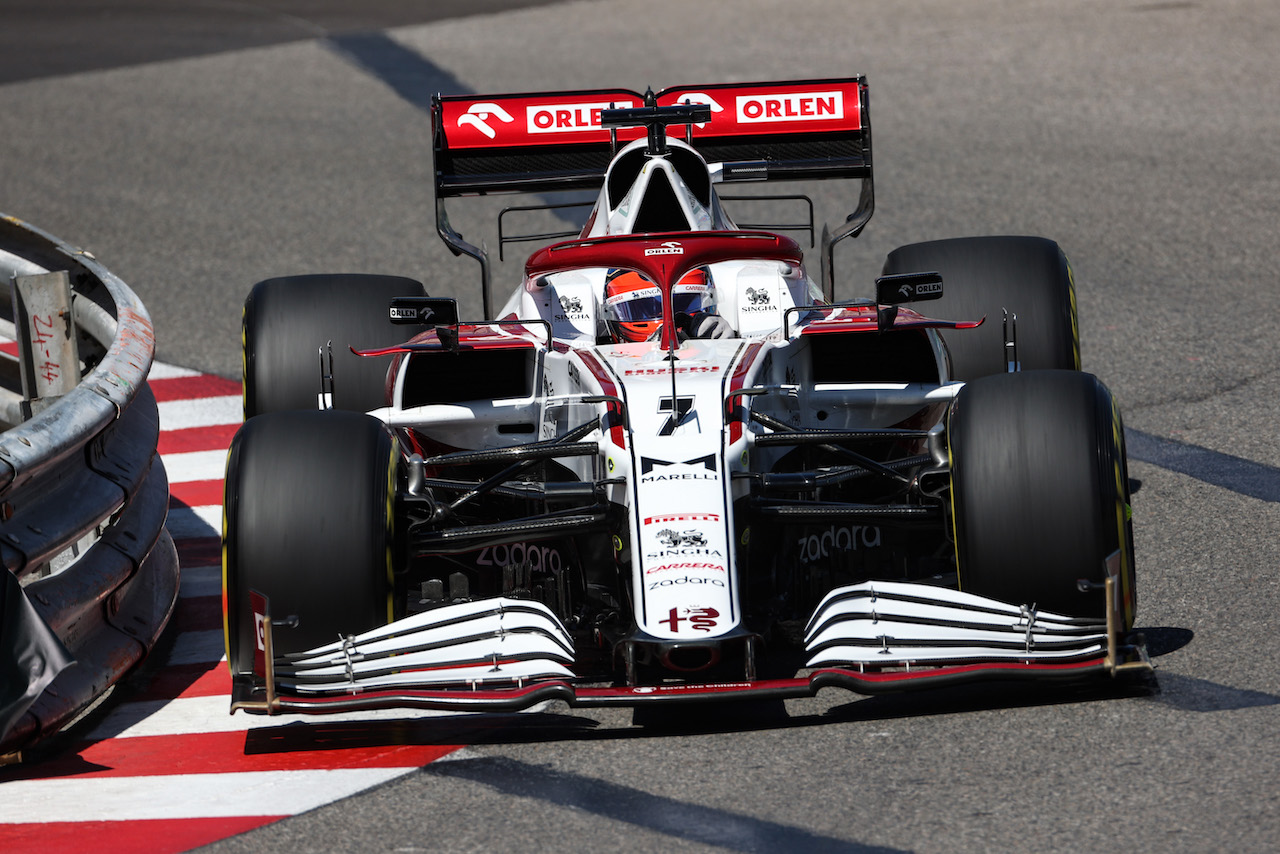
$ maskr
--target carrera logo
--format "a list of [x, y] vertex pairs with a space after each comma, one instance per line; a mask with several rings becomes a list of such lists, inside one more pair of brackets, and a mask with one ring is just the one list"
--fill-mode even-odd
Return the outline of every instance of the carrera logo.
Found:
[[490, 139], [494, 139], [496, 135], [496, 129], [489, 124], [490, 119], [494, 118], [503, 123], [511, 123], [515, 118], [498, 104], [487, 102], [474, 104], [468, 108], [467, 112], [458, 118], [457, 123], [459, 127], [466, 125], [474, 127]]
[[711, 571], [726, 572], [725, 567], [721, 564], [709, 562], [678, 562], [652, 567], [645, 571], [646, 575], [673, 570], [696, 571], [700, 570]]
[[682, 245], [676, 241], [667, 241], [659, 247], [649, 248], [644, 251], [644, 256], [677, 255], [682, 255], [684, 251]]
[[531, 105], [526, 108], [527, 133], [579, 132], [602, 129], [601, 112], [606, 109], [616, 108], [620, 109], [633, 107], [633, 103], [629, 102], [618, 102], [539, 105]]
[[737, 96], [736, 100], [737, 122], [744, 123], [831, 120], [844, 119], [843, 93], [839, 91]]

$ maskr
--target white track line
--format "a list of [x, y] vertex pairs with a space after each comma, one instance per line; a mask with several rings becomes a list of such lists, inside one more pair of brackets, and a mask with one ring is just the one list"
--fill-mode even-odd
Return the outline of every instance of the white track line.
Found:
[[175, 430], [240, 423], [243, 415], [242, 398], [238, 395], [229, 395], [194, 399], [165, 401], [158, 404], [160, 424], [163, 430]]
[[167, 364], [160, 362], [154, 362], [148, 375], [148, 380], [154, 380], [203, 376], [200, 372], [195, 370]]
[[211, 480], [221, 480], [224, 476], [227, 459], [227, 450], [222, 450], [172, 453], [163, 455], [164, 464], [170, 483], [180, 483]]
[[15, 781], [4, 785], [4, 797], [0, 802], [0, 822], [69, 822], [291, 815], [327, 804], [403, 775], [408, 768], [363, 768], [357, 769], [248, 772], [159, 776]]

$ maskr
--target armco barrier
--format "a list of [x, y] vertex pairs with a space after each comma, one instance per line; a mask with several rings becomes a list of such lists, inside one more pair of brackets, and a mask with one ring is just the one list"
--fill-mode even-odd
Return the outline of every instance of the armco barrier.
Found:
[[[11, 277], [66, 270], [70, 277], [82, 361], [91, 366], [73, 389], [30, 419], [0, 434], [0, 561], [22, 586], [6, 578], [0, 618], [0, 724], [0, 757], [14, 754], [59, 731], [111, 687], [150, 651], [174, 610], [179, 577], [177, 554], [164, 526], [169, 498], [167, 478], [156, 451], [159, 432], [156, 400], [145, 382], [154, 357], [154, 337], [149, 315], [135, 294], [91, 256], [17, 219], [0, 215], [0, 285], [7, 290]], [[74, 662], [59, 657], [58, 639]]]

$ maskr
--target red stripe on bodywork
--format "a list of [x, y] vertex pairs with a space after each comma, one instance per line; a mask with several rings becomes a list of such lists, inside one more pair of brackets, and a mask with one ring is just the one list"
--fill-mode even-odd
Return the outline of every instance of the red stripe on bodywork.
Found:
[[352, 348], [352, 352], [361, 357], [373, 357], [400, 354], [454, 352], [474, 350], [530, 349], [547, 340], [548, 333], [542, 333], [514, 319], [504, 326], [494, 322], [490, 324], [462, 324], [459, 329], [456, 346], [447, 345], [440, 340], [439, 333], [434, 331], [421, 334], [407, 343], [388, 347], [359, 350]]
[[[594, 355], [580, 350], [579, 356], [585, 367], [599, 383], [603, 394], [614, 397], [620, 397], [618, 388], [613, 379], [612, 375]], [[608, 430], [611, 441], [619, 448], [626, 449], [626, 441], [623, 414], [615, 404], [609, 404], [608, 410], [615, 422]]]
[[[835, 309], [833, 314], [809, 322], [798, 331], [802, 335], [861, 333], [880, 333], [878, 306], [859, 306], [842, 306]], [[928, 317], [908, 308], [899, 307], [889, 328], [896, 331], [908, 329], [934, 328], [941, 329], [970, 329], [983, 325], [985, 318], [977, 320], [941, 320]]]
[[[735, 366], [729, 382], [729, 393], [741, 390], [744, 386], [745, 379], [755, 360], [762, 348], [761, 344], [757, 342], [747, 346], [742, 357]], [[744, 427], [742, 419], [730, 415], [729, 426], [729, 441], [731, 445], [741, 438]]]

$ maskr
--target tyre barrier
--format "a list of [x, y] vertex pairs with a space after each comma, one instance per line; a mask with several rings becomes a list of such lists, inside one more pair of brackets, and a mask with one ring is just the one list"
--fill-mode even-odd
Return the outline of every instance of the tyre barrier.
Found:
[[[17, 278], [65, 270], [71, 286], [71, 307], [83, 370], [77, 384], [31, 417], [0, 433], [0, 558], [5, 570], [0, 579], [0, 761], [9, 760], [70, 724], [144, 658], [157, 641], [175, 608], [179, 578], [178, 555], [165, 527], [169, 498], [167, 477], [157, 454], [159, 423], [157, 403], [145, 381], [154, 357], [154, 334], [149, 315], [137, 296], [93, 257], [15, 218], [0, 215], [0, 287]], [[0, 385], [10, 385], [15, 372], [12, 357], [0, 358]], [[8, 400], [16, 397], [12, 389], [0, 388]]]

